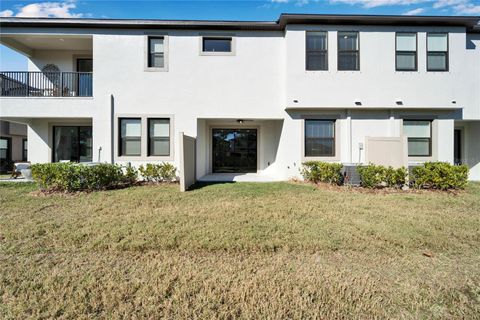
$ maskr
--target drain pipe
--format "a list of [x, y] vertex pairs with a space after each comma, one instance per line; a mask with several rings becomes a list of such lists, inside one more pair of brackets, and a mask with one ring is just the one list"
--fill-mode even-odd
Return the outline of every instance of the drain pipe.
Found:
[[110, 155], [111, 153], [111, 158], [110, 160], [111, 164], [114, 164], [114, 105], [115, 103], [113, 94], [111, 94], [111, 100], [110, 98], [111, 103], [110, 110], [110, 136], [111, 140], [110, 142], [111, 150]]

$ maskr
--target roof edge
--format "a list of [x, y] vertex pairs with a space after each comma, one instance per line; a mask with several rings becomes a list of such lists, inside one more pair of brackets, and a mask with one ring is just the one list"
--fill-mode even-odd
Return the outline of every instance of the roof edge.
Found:
[[390, 26], [394, 25], [415, 26], [465, 26], [469, 32], [480, 32], [480, 16], [415, 16], [393, 15], [362, 15], [340, 14], [302, 14], [282, 13], [277, 21], [239, 21], [217, 20], [170, 20], [148, 19], [106, 19], [84, 18], [34, 18], [4, 17], [0, 18], [0, 27], [38, 27], [57, 28], [61, 27], [74, 28], [121, 28], [132, 29], [141, 28], [146, 29], [150, 28], [207, 29], [252, 30], [284, 30], [289, 24], [362, 25], [379, 25]]

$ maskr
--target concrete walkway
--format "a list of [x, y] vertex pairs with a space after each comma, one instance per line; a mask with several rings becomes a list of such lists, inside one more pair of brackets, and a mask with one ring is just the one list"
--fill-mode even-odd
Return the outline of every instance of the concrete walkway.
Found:
[[267, 175], [263, 175], [259, 173], [216, 173], [212, 174], [206, 175], [197, 180], [203, 182], [272, 182], [285, 181], [277, 177]]
[[31, 182], [35, 182], [32, 180], [28, 180], [22, 177], [20, 177], [16, 179], [10, 178], [0, 178], [0, 184], [1, 182], [16, 183], [20, 183]]

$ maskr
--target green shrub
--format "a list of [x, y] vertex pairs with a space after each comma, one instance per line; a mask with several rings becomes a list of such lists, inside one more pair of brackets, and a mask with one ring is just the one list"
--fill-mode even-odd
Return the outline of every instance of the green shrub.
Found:
[[359, 173], [361, 184], [364, 187], [368, 188], [391, 187], [399, 188], [406, 184], [407, 180], [408, 172], [404, 167], [396, 169], [392, 167], [387, 167], [379, 165], [370, 164], [365, 166], [357, 166], [357, 172]]
[[339, 163], [332, 163], [317, 161], [308, 161], [303, 164], [301, 171], [303, 177], [306, 181], [315, 182], [313, 183], [323, 182], [340, 185], [343, 179], [342, 172], [343, 165]]
[[125, 165], [125, 172], [124, 170], [125, 177], [129, 182], [133, 184], [134, 183], [138, 180], [138, 172], [137, 168], [133, 166], [129, 163], [126, 167]]
[[132, 175], [128, 176], [124, 173], [121, 166], [112, 164], [105, 164], [87, 165], [71, 163], [47, 163], [45, 164], [35, 164], [31, 166], [32, 176], [43, 190], [72, 192], [79, 191], [89, 191], [111, 189], [130, 185], [135, 182]]
[[446, 190], [453, 189], [464, 189], [467, 184], [468, 178], [468, 167], [465, 165], [455, 166], [445, 162], [428, 162], [413, 168], [411, 177], [413, 187], [417, 188]]
[[155, 164], [149, 163], [145, 165], [141, 165], [139, 168], [140, 175], [148, 182], [173, 182], [176, 178], [176, 170], [175, 166], [169, 163], [164, 162], [160, 164]]

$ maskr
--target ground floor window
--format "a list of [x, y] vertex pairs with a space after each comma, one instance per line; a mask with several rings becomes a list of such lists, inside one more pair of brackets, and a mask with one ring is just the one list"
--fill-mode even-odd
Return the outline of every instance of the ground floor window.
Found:
[[148, 156], [170, 156], [170, 119], [166, 118], [148, 118]]
[[305, 157], [331, 157], [335, 156], [335, 120], [328, 120], [306, 119], [305, 122], [305, 130], [304, 134], [305, 146]]
[[54, 142], [53, 151], [53, 161], [56, 162], [62, 161], [83, 162], [92, 162], [92, 126], [54, 126], [53, 129]]
[[427, 157], [431, 156], [432, 152], [432, 120], [403, 120], [403, 131], [404, 135], [408, 137], [408, 156], [420, 156]]
[[120, 134], [119, 138], [120, 142], [119, 156], [141, 156], [141, 118], [119, 118]]

